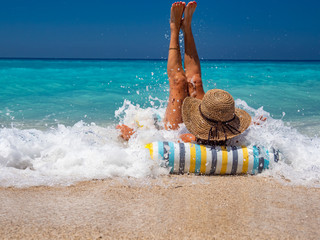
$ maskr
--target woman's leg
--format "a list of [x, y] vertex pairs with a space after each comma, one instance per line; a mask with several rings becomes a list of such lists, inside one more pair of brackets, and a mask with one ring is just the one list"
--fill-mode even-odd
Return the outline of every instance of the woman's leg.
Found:
[[178, 124], [182, 123], [182, 116], [181, 109], [183, 101], [188, 95], [187, 84], [187, 79], [184, 70], [183, 71], [181, 56], [179, 42], [179, 33], [181, 26], [182, 17], [185, 7], [185, 2], [177, 2], [172, 5], [171, 9], [171, 13], [170, 24], [171, 34], [168, 57], [167, 70], [169, 81], [169, 92], [169, 100], [165, 115], [165, 125], [166, 129], [178, 129]]
[[204, 92], [202, 84], [201, 73], [200, 63], [193, 36], [191, 26], [192, 17], [197, 5], [197, 4], [194, 0], [193, 2], [189, 2], [185, 9], [184, 14], [184, 19], [182, 25], [182, 29], [184, 33], [185, 54], [184, 63], [185, 71], [187, 79], [188, 85], [188, 92], [190, 96], [200, 99], [202, 99], [205, 93]]

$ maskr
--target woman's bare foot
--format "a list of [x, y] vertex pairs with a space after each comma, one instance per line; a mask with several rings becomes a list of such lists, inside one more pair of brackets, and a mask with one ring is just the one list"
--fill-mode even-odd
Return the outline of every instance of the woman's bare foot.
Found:
[[185, 2], [176, 2], [172, 4], [171, 11], [170, 24], [171, 32], [179, 32], [181, 27], [182, 16], [185, 8]]
[[124, 139], [126, 141], [128, 141], [130, 138], [135, 132], [133, 129], [125, 125], [118, 125], [117, 124], [116, 129], [118, 129], [122, 132], [121, 133], [120, 137]]

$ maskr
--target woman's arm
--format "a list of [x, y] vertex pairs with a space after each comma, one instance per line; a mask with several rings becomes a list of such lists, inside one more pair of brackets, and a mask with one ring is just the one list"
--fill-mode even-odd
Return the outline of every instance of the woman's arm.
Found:
[[184, 134], [180, 135], [180, 139], [184, 142], [186, 143], [191, 142], [196, 142], [196, 138], [193, 134], [189, 133]]

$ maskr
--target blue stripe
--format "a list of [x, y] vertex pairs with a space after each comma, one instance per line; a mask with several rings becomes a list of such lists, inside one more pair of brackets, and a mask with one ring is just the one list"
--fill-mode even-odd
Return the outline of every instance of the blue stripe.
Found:
[[266, 157], [264, 165], [264, 169], [269, 169], [270, 156], [269, 153], [268, 148], [267, 150], [263, 147], [264, 152], [265, 150], [266, 156]]
[[170, 173], [173, 173], [174, 169], [174, 146], [173, 142], [169, 142], [169, 148], [170, 146], [169, 155], [169, 167], [171, 168]]
[[259, 152], [256, 146], [253, 146], [253, 147], [254, 163], [252, 171], [252, 174], [255, 174], [256, 172], [257, 169], [258, 171], [259, 160], [258, 155], [259, 157]]
[[158, 144], [158, 150], [159, 158], [160, 160], [164, 160], [164, 151], [162, 150], [164, 150], [163, 146], [163, 142], [159, 141]]
[[196, 144], [195, 143], [196, 155], [196, 162], [195, 173], [200, 173], [201, 163], [201, 150], [200, 145]]

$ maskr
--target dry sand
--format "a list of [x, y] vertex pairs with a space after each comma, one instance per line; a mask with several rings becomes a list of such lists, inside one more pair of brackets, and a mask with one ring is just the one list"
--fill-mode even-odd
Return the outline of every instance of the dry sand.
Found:
[[130, 179], [116, 179], [100, 181], [83, 182], [70, 187], [33, 187], [24, 189], [10, 188], [0, 188], [0, 239], [7, 239], [320, 239], [320, 189], [289, 186], [285, 186], [271, 179], [252, 176], [228, 176], [224, 177], [186, 176], [167, 176], [157, 179], [146, 179], [142, 180]]

